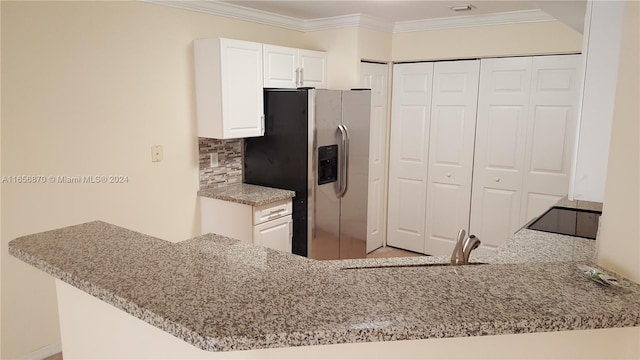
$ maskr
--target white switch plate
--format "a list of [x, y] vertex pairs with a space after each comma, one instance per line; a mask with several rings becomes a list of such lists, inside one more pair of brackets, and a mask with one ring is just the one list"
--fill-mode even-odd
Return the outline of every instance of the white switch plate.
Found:
[[219, 165], [219, 161], [218, 154], [216, 153], [211, 153], [210, 156], [210, 167], [216, 167]]
[[163, 154], [162, 145], [156, 145], [151, 147], [152, 162], [159, 162], [163, 160]]

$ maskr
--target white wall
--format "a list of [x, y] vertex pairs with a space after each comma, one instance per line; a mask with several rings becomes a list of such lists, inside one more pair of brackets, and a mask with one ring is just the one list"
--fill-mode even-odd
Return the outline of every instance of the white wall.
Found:
[[627, 3], [624, 10], [623, 31], [613, 119], [603, 211], [600, 221], [599, 247], [597, 263], [620, 273], [640, 284], [640, 114], [640, 107], [638, 103], [640, 95], [640, 3], [633, 1]]
[[390, 33], [380, 31], [367, 28], [358, 28], [358, 51], [359, 57], [358, 61], [363, 60], [370, 60], [382, 62], [390, 62], [392, 59], [392, 47], [393, 35]]
[[335, 29], [310, 32], [306, 34], [309, 48], [328, 52], [328, 88], [333, 89], [347, 90], [358, 86], [359, 82], [359, 62], [357, 46], [358, 38], [358, 28], [352, 27], [350, 28]]
[[[125, 184], [2, 184], [2, 350], [1, 359], [14, 358], [59, 341], [57, 310], [53, 279], [7, 254], [7, 242], [19, 236], [98, 219], [172, 241], [193, 237], [199, 230], [197, 192], [199, 184], [193, 74], [192, 41], [197, 38], [222, 36], [305, 48], [306, 41], [303, 33], [139, 2], [2, 2], [2, 6], [2, 175], [126, 175], [130, 180]], [[157, 144], [164, 146], [164, 161], [151, 164], [150, 146]]]
[[613, 116], [620, 49], [620, 43], [622, 35], [622, 22], [624, 2], [620, 1], [593, 1], [588, 4], [587, 12], [590, 13], [585, 24], [585, 38], [586, 55], [586, 63], [584, 81], [584, 88], [577, 140], [577, 147], [569, 195], [569, 199], [603, 202], [604, 198], [607, 163], [609, 152], [611, 125]]
[[514, 24], [428, 31], [404, 33], [398, 33], [393, 35], [392, 57], [394, 61], [407, 61], [468, 58], [523, 55], [557, 54], [581, 52], [582, 46], [582, 35], [566, 25], [558, 21], [549, 22]]

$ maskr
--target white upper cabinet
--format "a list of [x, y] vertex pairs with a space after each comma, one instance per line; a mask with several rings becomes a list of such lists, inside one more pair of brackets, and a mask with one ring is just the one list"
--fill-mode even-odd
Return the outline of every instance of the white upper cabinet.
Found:
[[263, 49], [264, 55], [264, 88], [293, 88], [304, 87], [327, 88], [327, 76], [326, 72], [327, 58], [327, 54], [324, 52], [292, 48], [265, 44]]
[[265, 44], [263, 48], [264, 64], [264, 87], [269, 88], [296, 88], [298, 80], [298, 49]]
[[264, 135], [263, 124], [263, 67], [262, 44], [244, 41], [214, 38], [216, 39], [203, 39], [194, 41], [196, 94], [198, 133], [199, 137], [222, 139], [239, 138], [260, 136]]
[[327, 89], [327, 55], [325, 52], [299, 49], [298, 53], [299, 55], [299, 79], [301, 87], [313, 87], [321, 89]]

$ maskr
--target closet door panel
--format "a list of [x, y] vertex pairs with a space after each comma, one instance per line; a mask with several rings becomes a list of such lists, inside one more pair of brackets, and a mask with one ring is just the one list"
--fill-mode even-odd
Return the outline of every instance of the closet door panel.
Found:
[[478, 89], [479, 69], [480, 62], [476, 60], [440, 62], [434, 64], [434, 80], [431, 115], [431, 128], [429, 140], [429, 164], [428, 168], [425, 241], [425, 253], [432, 255], [450, 255], [455, 244], [455, 238], [459, 229], [468, 230], [471, 194], [471, 188]]
[[428, 150], [431, 108], [431, 96], [433, 76], [433, 63], [416, 63], [414, 64], [399, 64], [394, 66], [390, 148], [387, 241], [388, 245], [417, 252], [424, 252], [425, 211], [427, 198], [426, 189], [428, 162]]
[[515, 58], [483, 59], [481, 63], [476, 137], [471, 210], [470, 231], [481, 239], [482, 245], [477, 252], [491, 252], [510, 237], [520, 226], [520, 215], [524, 162], [528, 124], [532, 58], [528, 57]]
[[533, 58], [532, 69], [532, 87], [529, 111], [529, 124], [524, 165], [523, 197], [522, 197], [520, 225], [524, 225], [533, 218], [539, 215], [568, 193], [571, 162], [576, 130], [580, 59], [580, 55], [563, 55], [561, 56], [541, 56]]

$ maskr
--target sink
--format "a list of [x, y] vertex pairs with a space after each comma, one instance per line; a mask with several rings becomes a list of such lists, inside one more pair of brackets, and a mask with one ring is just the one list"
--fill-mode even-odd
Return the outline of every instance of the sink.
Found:
[[424, 267], [438, 267], [455, 266], [478, 265], [488, 265], [487, 263], [477, 262], [473, 262], [463, 265], [453, 265], [450, 263], [440, 263], [418, 264], [394, 265], [382, 265], [364, 266], [360, 266], [346, 267], [340, 269], [342, 270], [357, 270], [368, 269], [391, 268], [401, 268]]

